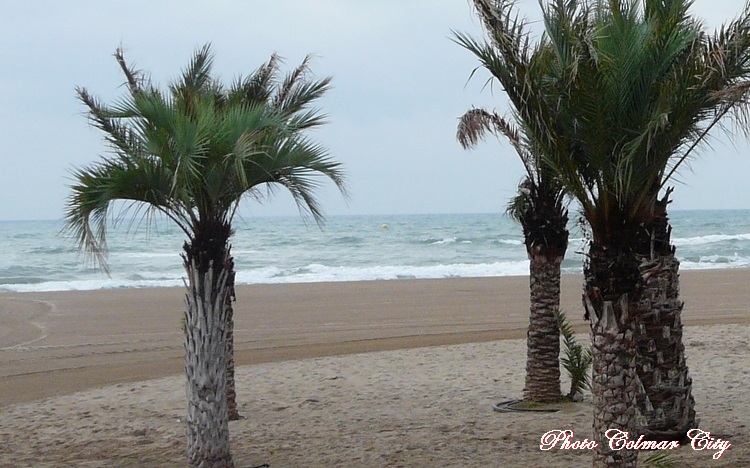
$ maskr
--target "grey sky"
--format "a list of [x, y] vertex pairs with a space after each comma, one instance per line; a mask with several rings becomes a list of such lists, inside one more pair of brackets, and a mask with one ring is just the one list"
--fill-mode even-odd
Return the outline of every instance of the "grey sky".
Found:
[[[467, 85], [467, 79], [477, 63], [473, 56], [451, 41], [451, 29], [482, 36], [480, 25], [467, 0], [274, 0], [260, 1], [112, 0], [108, 1], [8, 1], [0, 3], [0, 141], [4, 142], [0, 153], [0, 220], [61, 218], [70, 168], [91, 163], [106, 151], [99, 132], [88, 126], [73, 90], [81, 85], [108, 102], [120, 94], [123, 79], [112, 54], [121, 43], [128, 61], [151, 73], [154, 82], [163, 86], [181, 71], [196, 47], [211, 41], [215, 55], [215, 71], [226, 81], [253, 71], [275, 51], [286, 58], [286, 69], [297, 65], [308, 52], [317, 55], [311, 67], [318, 77], [332, 75], [334, 88], [319, 104], [331, 121], [315, 135], [346, 168], [352, 200], [347, 204], [329, 183], [319, 194], [327, 214], [353, 214], [501, 212], [523, 173], [510, 146], [493, 138], [472, 151], [463, 151], [455, 140], [456, 118], [473, 105], [506, 111], [505, 98], [499, 90], [482, 89], [488, 73], [480, 70]], [[750, 146], [739, 137], [732, 143], [720, 134], [692, 165], [692, 171], [683, 171], [672, 209], [750, 208]], [[711, 30], [740, 12], [745, 0], [696, 0], [693, 10]], [[263, 206], [249, 201], [243, 210], [244, 215], [296, 214], [290, 196], [278, 190]], [[520, 12], [531, 18], [539, 18], [537, 0], [519, 1]]]

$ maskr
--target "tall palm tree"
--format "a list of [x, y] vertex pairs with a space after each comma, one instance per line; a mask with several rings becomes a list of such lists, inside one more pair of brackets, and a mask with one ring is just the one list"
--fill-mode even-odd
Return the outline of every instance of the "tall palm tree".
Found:
[[[591, 233], [585, 268], [584, 302], [591, 321], [594, 350], [594, 439], [599, 443], [594, 458], [595, 466], [634, 466], [638, 452], [631, 450], [611, 451], [604, 433], [609, 429], [621, 429], [636, 437], [648, 423], [635, 404], [640, 385], [637, 366], [642, 317], [668, 295], [676, 306], [674, 281], [648, 282], [652, 278], [668, 278], [675, 264], [662, 262], [664, 249], [655, 248], [659, 241], [669, 243], [666, 210], [669, 194], [658, 198], [670, 178], [714, 126], [729, 112], [736, 111], [735, 117], [746, 118], [748, 93], [748, 11], [710, 38], [702, 32], [701, 24], [688, 15], [689, 0], [624, 0], [596, 1], [556, 0], [544, 9], [545, 33], [533, 49], [510, 0], [475, 0], [475, 5], [490, 25], [496, 47], [490, 61], [509, 64], [516, 73], [500, 80], [507, 94], [535, 112], [538, 118], [525, 121], [541, 149], [545, 162], [579, 203]], [[693, 405], [688, 392], [673, 400], [683, 405]], [[682, 384], [690, 384], [684, 370]], [[690, 418], [692, 410], [680, 412]], [[669, 300], [659, 306], [670, 307]], [[656, 363], [664, 364], [657, 354]]]
[[81, 247], [106, 267], [106, 236], [109, 216], [115, 200], [135, 204], [147, 214], [162, 214], [174, 222], [186, 235], [182, 256], [186, 274], [185, 342], [188, 410], [187, 423], [187, 450], [190, 466], [231, 466], [226, 392], [229, 316], [233, 286], [234, 266], [230, 251], [233, 219], [243, 198], [262, 198], [261, 187], [279, 185], [289, 190], [302, 210], [319, 220], [323, 217], [313, 194], [319, 183], [315, 176], [327, 177], [343, 190], [343, 177], [340, 164], [330, 159], [326, 150], [299, 131], [322, 124], [324, 118], [308, 105], [328, 89], [329, 78], [273, 93], [292, 100], [294, 93], [308, 96], [298, 101], [298, 111], [292, 118], [260, 96], [270, 88], [259, 81], [262, 72], [226, 87], [212, 76], [212, 57], [209, 45], [198, 49], [180, 78], [172, 82], [166, 93], [157, 89], [139, 72], [126, 64], [121, 49], [114, 54], [125, 76], [129, 93], [110, 106], [101, 102], [83, 88], [77, 89], [79, 99], [86, 105], [91, 124], [103, 131], [112, 153], [100, 161], [74, 172], [75, 181], [66, 207], [66, 228], [76, 236]]
[[[608, 9], [597, 9], [593, 26], [598, 33], [586, 46], [595, 52], [577, 63], [579, 80], [564, 91], [573, 97], [563, 105], [576, 125], [579, 136], [568, 163], [557, 165], [564, 180], [585, 189], [576, 193], [591, 227], [592, 240], [587, 263], [585, 303], [603, 337], [611, 336], [610, 345], [619, 340], [630, 354], [635, 349], [635, 385], [637, 408], [632, 420], [644, 426], [636, 429], [651, 439], [681, 440], [696, 423], [692, 385], [684, 355], [677, 262], [666, 211], [672, 189], [663, 192], [674, 173], [725, 114], [733, 109], [741, 112], [747, 95], [746, 81], [750, 76], [750, 18], [747, 8], [744, 14], [713, 37], [703, 33], [701, 23], [689, 15], [690, 2], [676, 0], [668, 2], [611, 2]], [[600, 339], [596, 386], [603, 400], [612, 381], [600, 377], [612, 365], [605, 357], [613, 350]], [[611, 428], [604, 413], [599, 415], [599, 424], [602, 429]], [[567, 49], [571, 54], [582, 42], [575, 38]], [[632, 370], [622, 368], [627, 383]]]
[[[692, 381], [688, 373], [682, 340], [682, 327], [681, 314], [684, 304], [679, 297], [679, 262], [675, 256], [667, 210], [672, 191], [669, 187], [661, 198], [654, 197], [652, 214], [645, 227], [650, 233], [650, 245], [642, 244], [640, 271], [645, 309], [641, 312], [637, 338], [638, 356], [637, 373], [644, 390], [638, 394], [638, 408], [647, 420], [646, 436], [651, 439], [668, 440], [685, 440], [687, 431], [696, 426]], [[672, 138], [694, 132], [685, 142], [682, 153], [662, 178], [660, 187], [664, 186], [676, 169], [706, 137], [713, 128], [729, 113], [740, 123], [744, 122], [747, 131], [748, 93], [750, 86], [750, 1], [739, 17], [711, 36], [701, 33], [699, 45], [691, 50], [683, 68], [683, 106], [675, 106], [674, 116], [681, 116], [672, 129]], [[683, 8], [687, 11], [688, 3]]]
[[[526, 174], [517, 194], [508, 205], [508, 214], [521, 224], [526, 248], [530, 263], [530, 320], [527, 335], [527, 359], [524, 401], [545, 403], [560, 401], [560, 332], [556, 315], [559, 310], [561, 265], [568, 245], [567, 215], [563, 188], [543, 163], [539, 152], [533, 141], [533, 137], [525, 133], [524, 138], [516, 127], [498, 114], [481, 109], [471, 109], [462, 116], [459, 122], [457, 137], [463, 148], [474, 147], [487, 132], [505, 136], [514, 148], [522, 161]], [[457, 41], [476, 55], [486, 68], [491, 66], [485, 49], [490, 45], [480, 45], [466, 36], [458, 34]], [[524, 109], [517, 108], [514, 113], [523, 129], [523, 115], [527, 115]], [[493, 75], [502, 77], [509, 72], [505, 69], [488, 69]]]

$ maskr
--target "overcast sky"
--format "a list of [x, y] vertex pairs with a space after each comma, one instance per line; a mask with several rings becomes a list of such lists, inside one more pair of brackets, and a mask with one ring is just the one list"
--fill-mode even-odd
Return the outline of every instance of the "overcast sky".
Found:
[[[368, 214], [501, 212], [522, 176], [522, 169], [509, 145], [492, 138], [473, 151], [463, 151], [455, 140], [457, 117], [474, 105], [506, 112], [505, 97], [499, 89], [482, 89], [488, 74], [482, 70], [466, 83], [477, 62], [472, 55], [451, 41], [452, 29], [482, 37], [482, 30], [467, 0], [339, 0], [191, 1], [187, 0], [19, 1], [0, 1], [0, 170], [0, 220], [61, 218], [71, 169], [94, 162], [106, 150], [99, 132], [88, 125], [74, 91], [80, 85], [109, 102], [121, 94], [123, 78], [112, 55], [121, 43], [129, 62], [150, 73], [155, 83], [165, 85], [182, 70], [197, 47], [211, 41], [215, 55], [215, 72], [226, 81], [252, 72], [275, 52], [286, 58], [286, 70], [298, 64], [308, 52], [317, 55], [311, 67], [317, 77], [332, 76], [334, 88], [318, 103], [331, 122], [314, 134], [346, 168], [351, 198], [347, 204], [330, 184], [319, 195], [327, 214]], [[739, 137], [734, 143], [719, 135], [682, 176], [674, 196], [674, 209], [750, 208], [750, 146]], [[696, 0], [693, 10], [711, 30], [740, 12], [745, 0]], [[297, 213], [290, 196], [279, 191], [262, 205], [248, 202], [242, 212], [249, 216]], [[537, 0], [521, 0], [518, 7], [526, 17], [539, 18]]]

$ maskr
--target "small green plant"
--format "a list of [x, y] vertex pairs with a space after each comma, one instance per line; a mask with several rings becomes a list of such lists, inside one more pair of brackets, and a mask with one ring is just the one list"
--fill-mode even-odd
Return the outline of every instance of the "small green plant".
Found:
[[565, 349], [565, 356], [561, 358], [561, 362], [571, 379], [570, 391], [568, 395], [569, 399], [573, 399], [577, 394], [590, 389], [590, 370], [593, 359], [591, 347], [584, 347], [576, 341], [572, 328], [568, 322], [566, 315], [561, 310], [556, 313], [559, 328], [562, 336]]
[[669, 468], [676, 467], [680, 461], [673, 456], [666, 452], [659, 452], [654, 454], [645, 460], [644, 466], [647, 466], [657, 468]]

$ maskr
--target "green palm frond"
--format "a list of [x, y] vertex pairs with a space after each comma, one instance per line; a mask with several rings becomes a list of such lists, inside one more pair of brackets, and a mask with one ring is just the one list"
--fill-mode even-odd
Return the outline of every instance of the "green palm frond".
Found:
[[507, 93], [530, 147], [539, 154], [544, 164], [579, 202], [596, 241], [608, 242], [607, 237], [621, 235], [623, 226], [640, 226], [657, 194], [717, 124], [729, 116], [741, 125], [748, 123], [750, 78], [750, 12], [747, 7], [739, 17], [711, 36], [702, 31], [702, 24], [689, 14], [690, 0], [606, 2], [563, 0], [551, 1], [543, 10], [545, 33], [536, 43], [530, 43], [528, 30], [510, 0], [473, 0], [491, 41], [483, 43], [461, 34], [455, 40], [476, 55]]
[[142, 203], [172, 219], [184, 231], [189, 234], [192, 220], [189, 212], [184, 205], [185, 202], [170, 195], [170, 175], [165, 172], [158, 162], [145, 158], [133, 160], [112, 159], [92, 167], [74, 170], [73, 175], [76, 182], [71, 187], [72, 193], [68, 200], [65, 214], [66, 226], [77, 240], [81, 249], [93, 255], [96, 261], [106, 269], [106, 236], [109, 211], [113, 201], [122, 201]]
[[188, 106], [192, 103], [194, 98], [201, 95], [206, 96], [211, 96], [210, 89], [214, 83], [211, 74], [211, 70], [213, 62], [210, 44], [206, 44], [195, 52], [189, 64], [183, 72], [180, 80], [171, 84], [169, 87], [174, 99], [184, 105]]
[[291, 193], [299, 208], [305, 213], [312, 215], [316, 222], [321, 223], [323, 219], [321, 208], [313, 195], [322, 181], [319, 176], [324, 176], [335, 183], [342, 193], [347, 194], [341, 164], [332, 160], [324, 147], [307, 138], [290, 138], [290, 139], [278, 141], [269, 151], [271, 167], [265, 169], [271, 176], [274, 182], [284, 187]]
[[673, 455], [668, 452], [657, 452], [652, 454], [643, 462], [644, 466], [648, 467], [659, 468], [673, 468], [679, 466], [684, 463], [678, 459]]
[[122, 200], [147, 206], [147, 213], [161, 213], [175, 221], [191, 240], [199, 226], [231, 223], [241, 200], [247, 195], [256, 195], [261, 185], [277, 185], [290, 191], [303, 213], [311, 214], [320, 223], [322, 211], [314, 195], [324, 179], [332, 181], [346, 195], [342, 166], [330, 158], [325, 148], [305, 135], [303, 131], [323, 124], [325, 117], [310, 106], [330, 88], [330, 78], [310, 79], [309, 57], [282, 82], [278, 82], [279, 59], [276, 55], [249, 77], [239, 79], [227, 88], [213, 78], [211, 48], [207, 45], [198, 49], [178, 80], [170, 84], [166, 93], [159, 91], [138, 71], [127, 65], [119, 48], [116, 56], [128, 83], [128, 93], [110, 105], [103, 104], [82, 87], [77, 90], [79, 99], [87, 107], [90, 123], [102, 131], [113, 152], [98, 162], [73, 172], [72, 195], [67, 199], [65, 229], [74, 234], [81, 248], [105, 267], [107, 219], [112, 202]]
[[231, 86], [228, 93], [228, 99], [230, 103], [267, 103], [271, 98], [279, 70], [279, 63], [281, 60], [277, 54], [273, 54], [267, 63], [263, 65], [250, 75], [244, 78], [238, 78]]
[[559, 360], [571, 379], [571, 385], [569, 395], [571, 398], [578, 393], [590, 389], [591, 381], [591, 377], [590, 372], [593, 361], [593, 356], [591, 347], [584, 347], [577, 342], [574, 332], [567, 319], [566, 315], [561, 310], [555, 313], [563, 341], [564, 349], [564, 356]]

